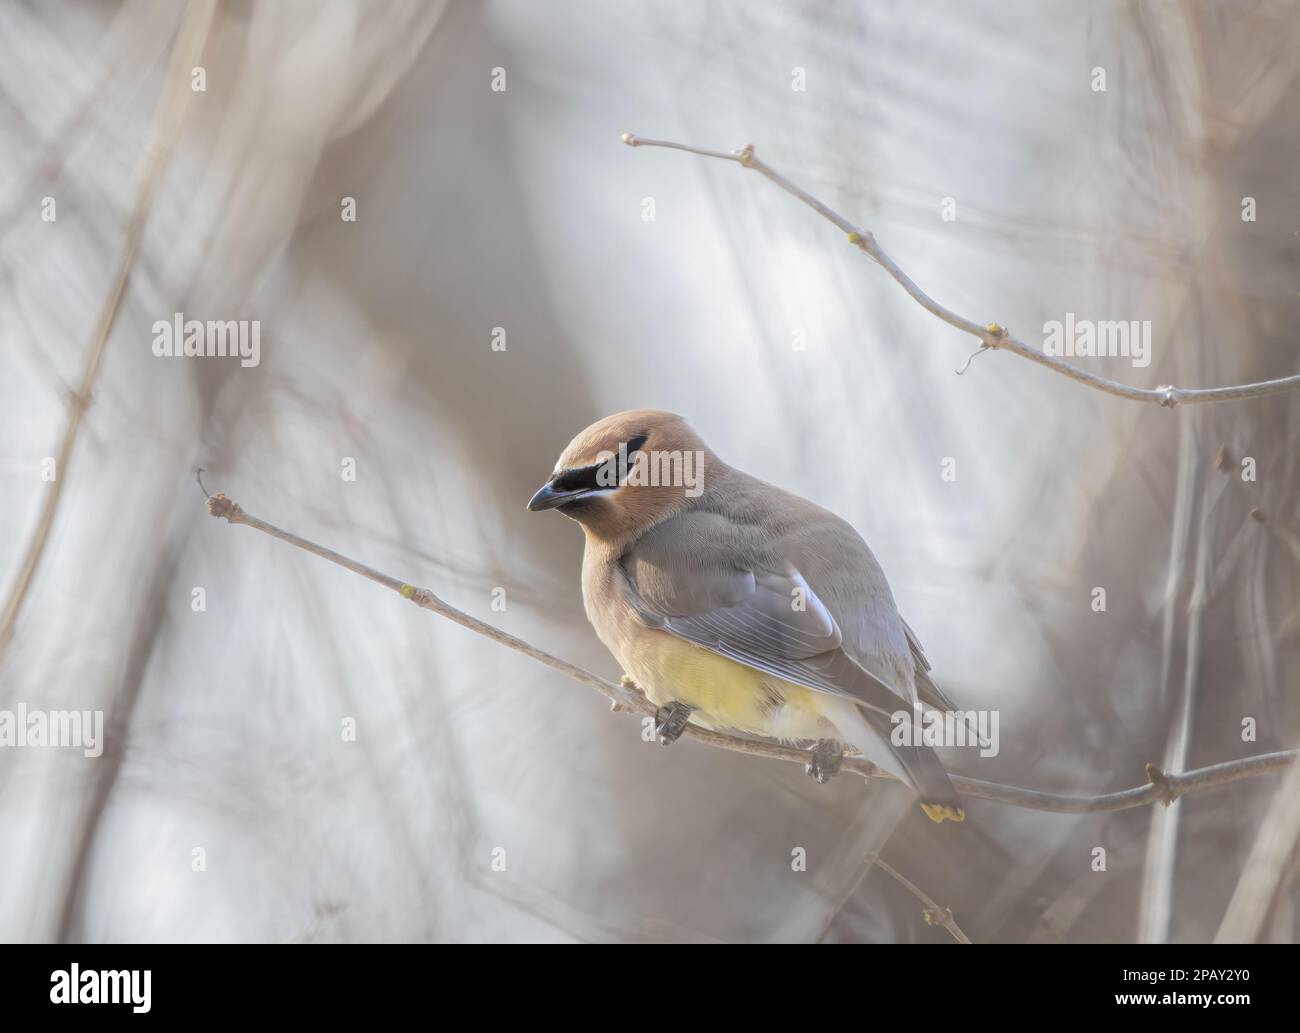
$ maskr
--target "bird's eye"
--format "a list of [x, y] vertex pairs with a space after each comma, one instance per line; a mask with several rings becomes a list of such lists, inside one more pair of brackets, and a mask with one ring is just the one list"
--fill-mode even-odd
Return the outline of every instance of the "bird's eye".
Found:
[[647, 435], [641, 434], [630, 438], [626, 443], [626, 451], [630, 454], [640, 449], [647, 442]]

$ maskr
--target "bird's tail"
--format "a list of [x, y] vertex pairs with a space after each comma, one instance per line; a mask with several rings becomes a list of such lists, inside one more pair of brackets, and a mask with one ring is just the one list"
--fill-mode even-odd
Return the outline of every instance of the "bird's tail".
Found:
[[833, 713], [831, 719], [846, 737], [869, 760], [895, 774], [912, 787], [920, 798], [920, 808], [931, 821], [966, 821], [966, 813], [938, 754], [923, 742], [914, 743], [910, 734], [903, 746], [894, 742], [894, 726], [888, 715], [873, 708], [846, 706], [843, 711]]
[[895, 727], [887, 716], [874, 710], [863, 710], [862, 714], [872, 731], [888, 745], [891, 754], [901, 768], [906, 779], [918, 794], [923, 812], [934, 822], [949, 820], [960, 822], [964, 820], [965, 814], [955, 789], [940, 759], [932, 747], [921, 742], [913, 743], [909, 734], [908, 741], [901, 745], [896, 743], [894, 737]]

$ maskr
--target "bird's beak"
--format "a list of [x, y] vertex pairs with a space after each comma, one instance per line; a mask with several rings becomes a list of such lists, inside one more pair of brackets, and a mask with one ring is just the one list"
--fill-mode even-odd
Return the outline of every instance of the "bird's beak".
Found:
[[591, 489], [578, 489], [567, 491], [557, 491], [550, 482], [540, 488], [528, 502], [527, 509], [534, 512], [548, 510], [593, 493]]

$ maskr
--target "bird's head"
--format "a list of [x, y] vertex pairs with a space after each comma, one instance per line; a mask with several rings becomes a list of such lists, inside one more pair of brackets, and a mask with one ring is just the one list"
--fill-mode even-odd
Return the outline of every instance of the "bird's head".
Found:
[[583, 430], [565, 447], [549, 479], [527, 504], [530, 511], [556, 509], [582, 524], [588, 532], [602, 538], [617, 538], [642, 531], [674, 513], [702, 494], [708, 467], [717, 461], [683, 417], [667, 412], [643, 409], [626, 411], [602, 419]]

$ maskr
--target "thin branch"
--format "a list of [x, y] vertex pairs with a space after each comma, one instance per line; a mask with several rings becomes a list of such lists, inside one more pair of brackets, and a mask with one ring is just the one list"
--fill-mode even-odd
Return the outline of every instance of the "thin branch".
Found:
[[847, 235], [849, 241], [877, 262], [919, 304], [941, 320], [979, 339], [982, 349], [1004, 349], [1102, 392], [1136, 401], [1157, 403], [1169, 409], [1180, 403], [1192, 404], [1264, 396], [1300, 388], [1300, 374], [1272, 380], [1234, 386], [1194, 389], [1163, 385], [1153, 389], [1136, 388], [1083, 370], [1029, 345], [1013, 336], [999, 323], [992, 322], [982, 325], [957, 314], [934, 300], [915, 283], [880, 246], [871, 232], [861, 229], [787, 179], [756, 157], [752, 144], [732, 153], [708, 150], [673, 142], [647, 139], [624, 132], [622, 142], [633, 147], [647, 146], [673, 149], [736, 163], [757, 172], [817, 212]]
[[864, 860], [869, 864], [873, 864], [889, 875], [905, 888], [924, 905], [923, 916], [927, 924], [941, 926], [949, 932], [959, 944], [968, 944], [972, 942], [957, 924], [950, 909], [939, 905], [923, 891], [903, 875], [887, 863], [877, 854], [868, 854]]
[[[1166, 774], [1153, 765], [1147, 765], [1148, 784], [1100, 796], [1078, 796], [1037, 791], [951, 774], [953, 785], [961, 795], [1036, 810], [1063, 813], [1091, 813], [1129, 809], [1160, 802], [1168, 805], [1183, 795], [1285, 769], [1298, 757], [1296, 749], [1220, 763], [1180, 774]], [[654, 717], [656, 709], [627, 678], [618, 685], [555, 656], [451, 606], [429, 590], [413, 586], [253, 516], [219, 491], [207, 499], [210, 516], [253, 528], [345, 568], [400, 594], [403, 598], [539, 662], [601, 693], [611, 701], [611, 709]], [[725, 734], [688, 724], [683, 734], [703, 743], [736, 752], [808, 765], [808, 751], [774, 742]], [[841, 767], [865, 778], [894, 779], [893, 775], [860, 757], [846, 756]]]

